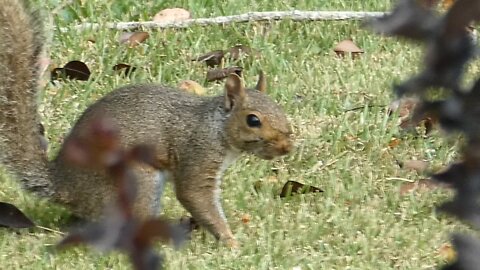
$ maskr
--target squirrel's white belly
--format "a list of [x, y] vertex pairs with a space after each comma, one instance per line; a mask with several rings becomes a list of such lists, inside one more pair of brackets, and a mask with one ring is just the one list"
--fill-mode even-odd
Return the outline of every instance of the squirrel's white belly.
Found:
[[223, 162], [218, 171], [215, 178], [216, 181], [215, 186], [216, 184], [214, 195], [214, 202], [216, 207], [220, 213], [223, 219], [226, 220], [226, 218], [223, 210], [220, 203], [220, 193], [221, 189], [220, 188], [222, 177], [224, 172], [229, 166], [235, 162], [237, 158], [241, 155], [241, 152], [237, 150], [228, 150], [225, 157]]
[[[217, 173], [215, 177], [216, 183], [215, 191], [214, 196], [215, 196], [214, 201], [215, 204], [224, 219], [225, 219], [225, 215], [221, 207], [220, 202], [220, 186], [222, 178], [224, 172], [228, 167], [234, 163], [241, 154], [241, 152], [237, 150], [229, 150], [226, 154], [224, 160]], [[166, 182], [172, 180], [172, 172], [165, 170], [161, 171], [158, 171], [153, 180], [154, 182], [153, 186], [155, 191], [151, 194], [155, 194], [152, 200], [153, 203], [152, 208], [155, 213], [160, 213], [161, 209], [161, 200], [165, 186]]]
[[172, 175], [171, 172], [164, 170], [166, 171], [158, 171], [153, 180], [154, 182], [154, 186], [155, 192], [151, 193], [154, 194], [152, 209], [153, 209], [154, 213], [159, 214], [161, 210], [161, 200], [166, 182], [172, 179]]

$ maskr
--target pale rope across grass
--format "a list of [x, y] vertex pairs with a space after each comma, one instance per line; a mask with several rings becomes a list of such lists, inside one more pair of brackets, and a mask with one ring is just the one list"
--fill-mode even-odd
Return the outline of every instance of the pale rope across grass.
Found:
[[[193, 26], [224, 25], [234, 23], [254, 22], [263, 21], [276, 21], [281, 20], [306, 21], [359, 20], [384, 16], [387, 12], [371, 12], [339, 11], [307, 11], [293, 10], [291, 11], [279, 11], [257, 12], [250, 12], [238, 15], [224, 16], [209, 18], [203, 18], [191, 19], [175, 22], [156, 22], [152, 21], [136, 22], [111, 22], [99, 24], [100, 23], [85, 23], [74, 26], [74, 29], [82, 31], [85, 30], [95, 30], [103, 28], [122, 30], [147, 29], [183, 28]], [[68, 28], [61, 28], [61, 32], [67, 32]]]

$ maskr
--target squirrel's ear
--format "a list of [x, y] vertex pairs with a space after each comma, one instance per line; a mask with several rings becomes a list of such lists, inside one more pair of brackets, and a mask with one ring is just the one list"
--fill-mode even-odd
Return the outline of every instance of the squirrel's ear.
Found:
[[259, 74], [259, 78], [256, 86], [255, 89], [261, 92], [266, 92], [267, 84], [265, 76], [263, 71], [260, 71]]
[[246, 93], [245, 92], [245, 88], [242, 80], [237, 74], [233, 73], [231, 73], [227, 78], [225, 86], [225, 106], [226, 110], [231, 110], [236, 104], [240, 104], [244, 101]]

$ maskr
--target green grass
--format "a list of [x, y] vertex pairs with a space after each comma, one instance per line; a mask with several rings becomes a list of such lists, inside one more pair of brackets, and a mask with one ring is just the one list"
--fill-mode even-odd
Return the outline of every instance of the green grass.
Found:
[[[63, 137], [83, 110], [95, 100], [118, 86], [140, 82], [156, 82], [173, 86], [183, 79], [192, 79], [203, 83], [206, 71], [203, 65], [189, 60], [192, 56], [241, 43], [249, 45], [261, 51], [262, 58], [245, 68], [245, 78], [249, 85], [255, 84], [257, 71], [260, 67], [268, 74], [269, 94], [284, 107], [296, 130], [296, 150], [287, 157], [271, 162], [246, 155], [227, 171], [223, 184], [223, 203], [228, 220], [241, 245], [241, 249], [233, 251], [220, 246], [211, 236], [202, 231], [194, 233], [192, 241], [178, 251], [162, 246], [167, 269], [291, 269], [296, 266], [306, 269], [431, 269], [445, 261], [438, 251], [452, 230], [466, 230], [465, 226], [449, 217], [437, 215], [433, 207], [451, 195], [445, 191], [418, 192], [403, 196], [398, 193], [403, 181], [387, 180], [396, 177], [418, 180], [426, 176], [399, 169], [396, 160], [424, 159], [431, 162], [433, 168], [440, 168], [455, 159], [457, 144], [442, 138], [443, 134], [436, 132], [426, 138], [413, 136], [398, 129], [396, 117], [388, 117], [383, 107], [369, 107], [349, 113], [344, 110], [369, 104], [386, 105], [393, 99], [391, 85], [415, 72], [421, 55], [420, 47], [394, 39], [379, 37], [362, 28], [359, 22], [320, 22], [298, 23], [284, 21], [267, 24], [239, 24], [226, 27], [193, 27], [186, 30], [153, 31], [150, 38], [137, 48], [129, 49], [117, 42], [119, 32], [111, 30], [78, 33], [71, 29], [66, 33], [52, 31], [51, 57], [53, 64], [60, 66], [71, 60], [84, 60], [92, 70], [91, 80], [84, 82], [75, 81], [47, 86], [42, 97], [41, 111], [51, 144], [51, 155], [56, 152]], [[281, 1], [215, 1], [124, 1], [103, 0], [99, 1], [76, 1], [53, 17], [56, 26], [68, 28], [81, 21], [125, 21], [151, 18], [158, 9], [179, 6], [190, 9], [195, 17], [227, 15], [250, 11], [299, 9], [318, 10], [359, 10], [380, 11], [389, 10], [392, 1], [329, 1], [325, 0]], [[58, 253], [53, 247], [60, 239], [59, 235], [38, 230], [24, 231], [0, 230], [0, 269], [129, 269], [129, 261], [121, 254], [102, 255], [86, 248], [77, 248]], [[13, 179], [1, 177], [0, 201], [13, 202], [41, 225], [60, 230], [68, 220], [68, 211], [25, 193]], [[322, 188], [326, 192], [281, 199], [276, 196], [286, 180], [295, 180]], [[359, 60], [337, 58], [332, 50], [335, 43], [350, 37], [366, 52]], [[186, 214], [176, 201], [170, 188], [163, 200], [167, 216], [178, 217]], [[110, 69], [119, 62], [131, 64], [139, 68], [131, 78], [118, 77]], [[222, 94], [222, 84], [204, 84], [209, 94]], [[44, 14], [66, 0], [48, 0]], [[388, 144], [393, 137], [402, 139], [400, 145], [390, 150]], [[251, 220], [245, 224], [241, 217], [245, 214], [251, 215]], [[318, 163], [329, 164], [316, 171], [312, 170]], [[254, 184], [261, 180], [261, 188], [255, 193]]]

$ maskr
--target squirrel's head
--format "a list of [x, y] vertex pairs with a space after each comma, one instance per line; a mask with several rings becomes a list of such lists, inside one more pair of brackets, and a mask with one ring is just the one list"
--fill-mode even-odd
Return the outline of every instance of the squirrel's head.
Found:
[[231, 146], [245, 152], [251, 153], [263, 159], [271, 159], [277, 156], [288, 154], [293, 149], [292, 132], [291, 126], [282, 108], [265, 94], [266, 88], [266, 81], [262, 71], [260, 73], [259, 79], [255, 89], [246, 89], [240, 77], [233, 73], [228, 76], [225, 87], [225, 109], [231, 114], [226, 122], [227, 135], [227, 139]]

